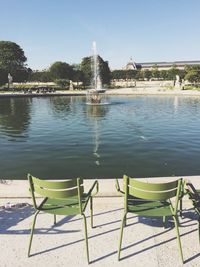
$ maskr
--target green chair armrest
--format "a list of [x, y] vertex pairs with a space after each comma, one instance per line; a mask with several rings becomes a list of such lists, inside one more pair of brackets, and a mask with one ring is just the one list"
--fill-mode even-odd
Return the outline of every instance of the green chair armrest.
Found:
[[122, 194], [124, 194], [124, 191], [121, 190], [118, 179], [115, 179], [115, 184], [116, 190]]
[[[99, 189], [99, 184], [97, 180], [95, 180], [95, 181], [90, 189], [87, 194], [88, 195], [92, 196], [92, 197], [96, 195], [98, 193]], [[93, 191], [96, 186], [96, 190], [95, 193], [92, 193], [92, 191]]]

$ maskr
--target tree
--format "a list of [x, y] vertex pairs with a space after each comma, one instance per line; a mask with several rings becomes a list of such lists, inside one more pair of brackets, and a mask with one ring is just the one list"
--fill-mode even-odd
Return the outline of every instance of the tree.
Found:
[[200, 72], [197, 70], [192, 69], [192, 70], [189, 71], [185, 76], [185, 80], [187, 80], [192, 83], [195, 83], [200, 82]]
[[29, 79], [28, 79], [29, 81], [44, 82], [52, 82], [53, 80], [51, 76], [51, 73], [48, 71], [38, 71], [34, 72], [31, 72], [29, 75]]
[[139, 70], [115, 70], [111, 72], [111, 78], [114, 79], [124, 79], [122, 80], [131, 79], [139, 79], [141, 76], [143, 79], [143, 71]]
[[65, 79], [58, 79], [54, 81], [56, 82], [55, 83], [60, 87], [64, 89], [67, 85], [69, 90], [69, 84], [70, 84], [69, 80]]
[[167, 70], [161, 70], [160, 73], [160, 78], [163, 78], [161, 79], [166, 80], [168, 75], [168, 74]]
[[124, 70], [113, 70], [111, 73], [111, 78], [114, 79], [124, 79]]
[[8, 76], [7, 72], [3, 69], [0, 68], [0, 86], [5, 84], [8, 80], [7, 76]]
[[141, 72], [143, 72], [143, 78], [147, 80], [149, 80], [152, 76], [152, 74], [150, 70], [149, 69], [145, 69]]
[[74, 64], [72, 65], [73, 71], [73, 77], [72, 79], [75, 83], [76, 81], [78, 86], [79, 82], [82, 82], [84, 77], [84, 75], [82, 71], [81, 70], [81, 65], [79, 64]]
[[[93, 75], [92, 70], [92, 57], [86, 57], [82, 59], [81, 66], [81, 70], [83, 74], [83, 84], [89, 86], [87, 85], [91, 85]], [[108, 62], [103, 60], [100, 56], [98, 56], [99, 68], [100, 73], [99, 73], [101, 80], [103, 84], [108, 84], [110, 83], [111, 73], [108, 64]]]
[[100, 75], [102, 80], [102, 84], [108, 84], [106, 85], [110, 84], [111, 74], [110, 67], [109, 69], [108, 61], [104, 61], [99, 55], [99, 61], [100, 71]]
[[85, 57], [82, 59], [81, 66], [81, 70], [83, 73], [83, 84], [86, 85], [91, 85], [92, 75], [92, 58], [90, 57]]
[[24, 52], [20, 46], [13, 42], [7, 41], [0, 41], [0, 68], [1, 68], [8, 72], [12, 74], [12, 72], [17, 70], [22, 69], [25, 67], [24, 63], [25, 63], [27, 59], [24, 54]]
[[137, 75], [137, 70], [125, 70], [125, 75], [126, 79], [135, 79]]
[[158, 69], [158, 66], [156, 65], [155, 64], [152, 68], [152, 77], [156, 79], [159, 79], [160, 77], [160, 73]]
[[14, 81], [17, 82], [23, 82], [28, 80], [31, 72], [31, 69], [29, 68], [26, 68], [22, 69], [18, 69], [12, 72], [13, 77], [15, 77]]
[[0, 78], [0, 83], [6, 83], [8, 74], [9, 73], [13, 76], [14, 80], [18, 80], [19, 79], [20, 81], [27, 78], [27, 70], [25, 64], [25, 63], [27, 59], [24, 54], [24, 52], [21, 47], [17, 44], [13, 42], [7, 41], [0, 41], [0, 72], [5, 74]]
[[50, 74], [51, 74], [53, 79], [67, 79], [72, 80], [73, 74], [73, 67], [71, 66], [67, 63], [58, 61], [51, 65], [50, 70], [49, 68]]
[[73, 75], [73, 79], [72, 80], [76, 82], [81, 82], [83, 80], [83, 76], [84, 76], [82, 71], [80, 70], [74, 70]]
[[178, 70], [175, 64], [173, 67], [168, 70], [168, 79], [171, 80], [175, 80], [176, 79], [176, 75], [179, 75], [180, 77], [180, 73], [179, 68]]

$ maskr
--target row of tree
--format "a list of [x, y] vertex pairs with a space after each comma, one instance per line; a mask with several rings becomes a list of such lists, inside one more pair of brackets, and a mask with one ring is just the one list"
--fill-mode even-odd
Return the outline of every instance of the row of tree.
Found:
[[[45, 82], [59, 80], [70, 80], [83, 83], [83, 85], [87, 86], [91, 85], [92, 73], [92, 67], [91, 69], [92, 61], [92, 57], [85, 57], [84, 59], [83, 57], [81, 64], [77, 64], [69, 65], [68, 63], [62, 62], [57, 62], [53, 63], [49, 69], [45, 71], [42, 71], [32, 72], [30, 76], [29, 77], [29, 81], [38, 81]], [[108, 62], [103, 60], [99, 55], [98, 57], [99, 67], [101, 79], [103, 84], [110, 84], [111, 74], [108, 64]]]
[[[92, 66], [92, 57], [87, 57], [83, 58], [80, 64], [75, 64], [71, 65], [65, 62], [61, 62], [59, 61], [52, 64], [48, 70], [42, 71], [32, 71], [26, 64], [27, 59], [22, 48], [17, 44], [13, 42], [5, 41], [0, 41], [0, 85], [7, 83], [8, 79], [8, 73], [10, 73], [13, 78], [15, 82], [34, 81], [46, 82], [62, 80], [68, 81], [70, 80], [80, 82], [85, 86], [91, 85], [92, 73], [91, 64]], [[115, 70], [111, 72], [109, 68], [108, 62], [103, 60], [99, 55], [98, 57], [100, 74], [101, 78], [103, 84], [109, 85], [111, 79], [121, 79], [125, 80], [129, 79], [142, 80], [156, 79], [169, 80], [175, 80], [176, 75], [179, 75], [181, 79], [186, 79], [193, 83], [200, 83], [200, 65], [192, 66], [186, 66], [184, 70], [180, 70], [174, 66], [168, 70], [159, 70], [156, 64], [151, 70], [147, 69], [131, 70]]]
[[170, 80], [174, 80], [176, 76], [177, 75], [178, 75], [182, 78], [184, 78], [185, 74], [184, 70], [177, 69], [175, 66], [171, 68], [168, 70], [158, 70], [158, 68], [159, 67], [155, 66], [150, 70], [151, 69], [127, 70], [114, 70], [112, 73], [112, 79], [129, 79], [144, 80], [157, 79]]
[[[88, 86], [91, 84], [92, 74], [91, 66], [92, 64], [92, 57], [87, 57], [83, 58], [81, 64], [75, 64], [71, 65], [65, 62], [61, 62], [59, 61], [52, 64], [48, 70], [42, 71], [33, 71], [27, 67], [26, 63], [27, 59], [22, 48], [17, 44], [13, 42], [5, 41], [0, 41], [0, 85], [6, 84], [8, 81], [8, 74], [10, 73], [13, 78], [14, 82], [33, 81], [47, 82], [63, 80], [68, 81], [70, 80], [78, 82], [82, 82], [84, 86]], [[98, 58], [101, 79], [103, 84], [110, 84], [111, 74], [108, 64], [108, 62], [103, 60], [99, 55]]]
[[174, 66], [168, 70], [158, 70], [158, 66], [154, 66], [151, 70], [147, 69], [141, 70], [143, 69], [137, 70], [116, 70], [112, 71], [111, 76], [112, 79], [121, 79], [125, 80], [129, 79], [142, 80], [148, 80], [152, 79], [159, 80], [174, 80], [176, 79], [176, 75], [179, 75], [180, 79], [188, 80], [189, 81], [193, 83], [199, 83], [200, 81], [200, 65], [195, 65], [193, 66], [187, 66], [186, 65], [184, 69], [179, 69]]

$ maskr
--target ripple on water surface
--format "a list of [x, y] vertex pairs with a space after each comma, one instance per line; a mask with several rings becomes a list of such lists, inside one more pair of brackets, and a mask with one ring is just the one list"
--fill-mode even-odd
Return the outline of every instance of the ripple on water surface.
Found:
[[114, 96], [109, 98], [110, 105], [100, 106], [89, 106], [85, 104], [85, 97], [79, 97], [12, 98], [0, 99], [0, 141], [1, 151], [0, 155], [1, 167], [1, 176], [9, 178], [17, 178], [26, 177], [26, 173], [30, 172], [38, 176], [54, 178], [59, 176], [61, 178], [81, 176], [91, 178], [97, 177], [101, 178], [120, 177], [125, 173], [135, 177], [181, 175], [199, 175], [200, 133], [200, 99], [196, 97], [174, 96]]

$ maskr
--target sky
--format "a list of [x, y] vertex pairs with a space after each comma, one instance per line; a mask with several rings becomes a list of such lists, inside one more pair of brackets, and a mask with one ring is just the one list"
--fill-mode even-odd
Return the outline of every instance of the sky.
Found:
[[131, 56], [136, 63], [147, 62], [187, 60], [200, 60], [200, 0], [8, 0], [0, 0], [0, 40], [16, 42], [23, 49], [27, 60], [27, 65], [34, 70], [40, 70], [49, 68], [54, 62], [59, 61], [66, 62], [69, 64], [79, 64], [84, 57], [92, 55], [92, 42], [96, 41], [98, 54], [106, 61], [108, 61], [111, 70], [124, 68]]

